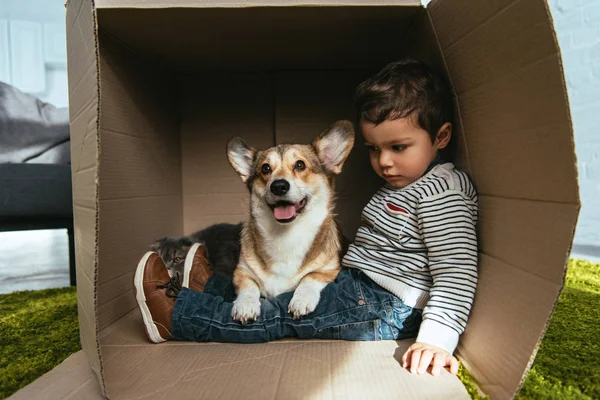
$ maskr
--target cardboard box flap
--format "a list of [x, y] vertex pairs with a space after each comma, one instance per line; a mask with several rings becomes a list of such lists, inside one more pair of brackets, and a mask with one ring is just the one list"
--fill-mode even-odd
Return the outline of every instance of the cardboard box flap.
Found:
[[[480, 198], [480, 278], [473, 312], [459, 348], [459, 354], [488, 395], [499, 398], [510, 398], [517, 392], [532, 361], [564, 281], [565, 270], [579, 208], [577, 175], [570, 118], [558, 48], [546, 2], [542, 0], [479, 2], [460, 0], [433, 0], [427, 8], [433, 23], [456, 95], [468, 157]], [[452, 13], [459, 8], [465, 13]]]
[[475, 302], [467, 328], [461, 338], [458, 350], [458, 355], [473, 376], [482, 390], [493, 399], [513, 399], [519, 389], [525, 374], [533, 361], [542, 336], [562, 286], [484, 254], [480, 254], [479, 269], [479, 279]]
[[[480, 194], [578, 204], [578, 188], [576, 182], [576, 170], [570, 120], [559, 55], [549, 14], [544, 0], [518, 0], [496, 11], [498, 4], [507, 2], [482, 2], [475, 4], [463, 0], [433, 1], [428, 8], [442, 45], [442, 49], [459, 103], [473, 173]], [[469, 10], [453, 18], [448, 18], [448, 9], [459, 9]], [[457, 29], [465, 30], [469, 27], [465, 34], [449, 41], [443, 38], [454, 35]]]
[[[357, 0], [182, 0], [175, 2], [167, 0], [96, 0], [96, 8], [199, 8], [235, 8], [258, 7], [287, 7], [310, 6], [363, 6], [365, 1]], [[421, 6], [421, 0], [371, 0], [368, 5], [379, 6]]]
[[[558, 285], [562, 285], [564, 277], [564, 260], [568, 253], [572, 239], [572, 227], [575, 226], [579, 207], [572, 204], [556, 203], [494, 197], [484, 195], [479, 197], [479, 249], [482, 253], [552, 282]], [[535, 246], [532, 242], [535, 237]]]
[[76, 254], [78, 309], [81, 342], [82, 348], [88, 358], [92, 369], [102, 384], [102, 364], [100, 356], [99, 332], [96, 309], [97, 267], [98, 209], [97, 190], [99, 146], [98, 126], [99, 120], [99, 101], [98, 62], [96, 48], [96, 19], [92, 4], [82, 0], [72, 0], [69, 5], [66, 16], [69, 76], [68, 82], [70, 103], [71, 159], [73, 187], [74, 229]]
[[97, 378], [89, 365], [88, 358], [82, 350], [74, 353], [53, 369], [9, 397], [10, 400], [29, 400], [33, 399], [56, 400], [74, 399], [97, 400], [103, 400], [107, 399], [103, 395]]

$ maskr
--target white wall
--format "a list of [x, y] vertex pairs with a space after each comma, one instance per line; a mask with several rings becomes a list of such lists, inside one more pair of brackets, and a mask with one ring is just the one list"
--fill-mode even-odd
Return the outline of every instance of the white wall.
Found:
[[66, 70], [66, 55], [65, 14], [64, 0], [0, 0], [0, 80], [11, 84], [28, 93], [35, 95], [45, 101], [60, 107], [68, 107], [67, 75]]
[[578, 162], [580, 193], [582, 207], [576, 232], [573, 256], [600, 261], [600, 0], [549, 0], [562, 55], [574, 130], [576, 150]]

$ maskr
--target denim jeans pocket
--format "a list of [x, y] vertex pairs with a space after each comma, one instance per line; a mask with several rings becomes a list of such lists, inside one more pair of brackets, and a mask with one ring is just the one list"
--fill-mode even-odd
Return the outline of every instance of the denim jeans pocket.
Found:
[[408, 306], [403, 303], [394, 303], [392, 310], [392, 324], [403, 334], [416, 335], [420, 326], [421, 320], [421, 311], [412, 307]]
[[323, 339], [347, 340], [352, 341], [370, 341], [381, 340], [379, 329], [381, 322], [380, 320], [372, 320], [374, 321], [357, 322], [344, 324], [318, 330], [315, 337]]

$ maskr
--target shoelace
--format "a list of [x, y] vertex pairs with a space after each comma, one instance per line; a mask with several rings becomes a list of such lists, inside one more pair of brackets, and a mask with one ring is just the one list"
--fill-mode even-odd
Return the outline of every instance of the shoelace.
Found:
[[177, 273], [165, 284], [155, 286], [159, 289], [165, 288], [167, 289], [166, 294], [166, 296], [172, 298], [176, 298], [182, 288], [180, 278], [178, 273]]

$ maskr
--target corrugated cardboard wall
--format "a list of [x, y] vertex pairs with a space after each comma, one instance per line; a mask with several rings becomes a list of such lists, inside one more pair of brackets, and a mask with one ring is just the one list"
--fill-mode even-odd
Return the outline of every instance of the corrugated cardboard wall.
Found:
[[97, 274], [96, 264], [97, 222], [98, 218], [96, 181], [98, 170], [97, 160], [99, 147], [98, 132], [98, 108], [99, 98], [98, 75], [98, 63], [96, 51], [95, 15], [90, 2], [82, 0], [72, 0], [67, 11], [67, 23], [69, 79], [71, 150], [71, 163], [72, 169], [77, 282], [78, 310], [81, 344], [89, 360], [91, 366], [102, 383], [98, 338], [98, 324], [96, 312], [96, 296]]
[[433, 1], [428, 8], [437, 31], [459, 102], [468, 152], [480, 197], [480, 282], [471, 319], [458, 350], [485, 392], [497, 398], [512, 398], [530, 359], [530, 354], [536, 347], [563, 282], [565, 264], [579, 207], [571, 130], [558, 55], [544, 0], [497, 1], [492, 4], [460, 0]]
[[[260, 72], [282, 70], [318, 70], [370, 68], [375, 65], [382, 65], [395, 56], [399, 43], [381, 38], [393, 37], [404, 30], [419, 7], [387, 7], [383, 6], [339, 7], [259, 7], [221, 8], [221, 2], [213, 2], [214, 6], [206, 8], [126, 9], [99, 9], [103, 28], [127, 42], [130, 46], [160, 62], [164, 62], [173, 70], [196, 74], [202, 71]], [[196, 5], [207, 6], [207, 2], [195, 1]], [[140, 2], [138, 6], [144, 7], [148, 2]], [[137, 21], [133, 30], [132, 21]]]
[[250, 146], [261, 149], [273, 146], [275, 142], [273, 111], [274, 106], [273, 93], [273, 79], [270, 74], [251, 74], [208, 75], [201, 76], [182, 76], [178, 83], [182, 104], [181, 147], [182, 163], [184, 230], [187, 235], [211, 224], [224, 222], [235, 223], [246, 220], [249, 212], [248, 190], [230, 164], [227, 158], [226, 149], [227, 142], [234, 136], [241, 136]]
[[154, 240], [165, 235], [182, 235], [182, 199], [179, 118], [177, 110], [179, 100], [170, 86], [172, 82], [168, 74], [153, 66], [151, 62], [136, 54], [101, 31], [99, 36], [100, 48], [101, 107], [100, 134], [102, 149], [100, 156], [99, 187], [99, 211], [101, 216], [99, 224], [98, 265], [98, 322], [101, 330], [120, 318], [136, 306], [133, 291], [133, 274], [140, 257]]

